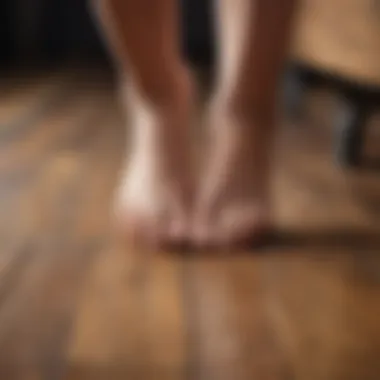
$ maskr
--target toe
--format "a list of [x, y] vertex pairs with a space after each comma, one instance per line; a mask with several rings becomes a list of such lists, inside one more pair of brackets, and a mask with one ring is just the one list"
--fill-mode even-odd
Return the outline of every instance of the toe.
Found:
[[131, 210], [125, 207], [118, 210], [115, 220], [116, 228], [118, 234], [122, 239], [127, 241], [129, 244], [136, 245], [143, 247], [149, 247], [155, 245], [159, 235], [157, 227], [158, 223], [155, 223], [154, 219], [140, 212]]
[[215, 198], [210, 195], [206, 196], [202, 194], [197, 202], [197, 206], [193, 215], [191, 230], [191, 243], [196, 247], [200, 249], [210, 248], [210, 247], [214, 246], [217, 241], [217, 231], [216, 227], [217, 213]]
[[193, 229], [192, 234], [192, 242], [196, 245], [194, 246], [201, 247], [207, 245], [207, 243], [209, 239], [209, 230], [207, 226], [203, 224], [197, 223]]
[[191, 225], [189, 219], [189, 208], [185, 206], [187, 204], [176, 197], [172, 197], [171, 201], [168, 207], [170, 209], [170, 213], [168, 215], [165, 226], [164, 239], [164, 243], [170, 246], [173, 245], [175, 246], [187, 244], [190, 238], [190, 227]]
[[205, 220], [200, 220], [194, 223], [192, 231], [191, 241], [196, 247], [204, 249], [209, 248], [213, 246], [217, 243], [217, 231], [212, 223], [207, 221], [207, 219], [203, 219]]
[[221, 216], [218, 228], [217, 240], [220, 245], [225, 246], [248, 244], [260, 244], [266, 235], [270, 225], [267, 212], [263, 208], [256, 206], [243, 209], [234, 209], [224, 213]]
[[167, 239], [169, 243], [177, 244], [181, 244], [185, 243], [188, 238], [188, 231], [187, 226], [184, 220], [180, 219], [175, 219], [170, 222], [168, 229], [167, 235]]
[[171, 206], [172, 212], [168, 230], [169, 238], [175, 242], [181, 242], [185, 241], [188, 237], [189, 233], [188, 208], [185, 208], [186, 203], [184, 201], [177, 198], [173, 196]]

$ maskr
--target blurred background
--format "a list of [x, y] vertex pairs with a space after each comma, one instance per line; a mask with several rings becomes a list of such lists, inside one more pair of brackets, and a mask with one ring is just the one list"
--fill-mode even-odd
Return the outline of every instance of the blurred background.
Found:
[[[380, 82], [380, 73], [379, 55], [380, 45], [379, 6], [376, 0], [335, 0], [331, 2], [320, 2], [316, 0], [304, 0], [299, 2], [299, 7], [294, 24], [294, 30], [283, 88], [285, 92], [285, 105], [292, 116], [300, 116], [305, 93], [312, 88], [328, 88], [334, 95], [338, 103], [331, 116], [336, 140], [335, 156], [339, 162], [349, 166], [358, 164], [364, 152], [371, 156], [370, 165], [374, 164], [372, 160], [373, 147], [365, 149], [368, 134], [374, 129], [367, 127], [376, 112]], [[33, 1], [21, 0], [14, 1], [4, 0], [0, 6], [0, 39], [1, 43], [0, 62], [5, 66], [22, 65], [26, 67], [74, 61], [84, 61], [92, 66], [96, 63], [109, 64], [107, 51], [85, 1], [65, 0], [37, 0]], [[183, 23], [182, 45], [184, 52], [195, 66], [212, 67], [214, 52], [214, 44], [212, 6], [210, 1], [192, 0], [181, 0], [181, 16]]]
[[[126, 138], [124, 120], [117, 98], [114, 75], [106, 48], [85, 0], [0, 0], [0, 215], [0, 379], [133, 379], [222, 379], [379, 380], [380, 374], [380, 2], [376, 0], [299, 0], [288, 57], [279, 91], [282, 107], [274, 188], [275, 216], [280, 232], [271, 246], [216, 258], [212, 254], [148, 256], [120, 247], [113, 237], [107, 220]], [[213, 15], [211, 2], [203, 0], [181, 0], [182, 47], [197, 75], [207, 99], [214, 54]]]

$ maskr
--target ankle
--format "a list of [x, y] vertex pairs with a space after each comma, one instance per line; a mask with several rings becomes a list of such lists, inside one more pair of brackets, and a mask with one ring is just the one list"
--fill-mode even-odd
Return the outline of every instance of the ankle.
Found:
[[191, 94], [191, 85], [190, 76], [187, 69], [183, 67], [176, 67], [168, 75], [155, 75], [150, 78], [131, 78], [128, 80], [124, 80], [123, 83], [127, 83], [126, 87], [127, 96], [130, 101], [139, 103], [145, 108], [155, 112], [161, 113], [172, 112], [177, 109], [180, 110], [190, 102]]
[[221, 117], [228, 117], [236, 120], [237, 124], [243, 126], [247, 124], [250, 126], [255, 125], [271, 125], [274, 123], [276, 112], [275, 102], [271, 102], [255, 101], [252, 97], [244, 96], [240, 96], [228, 97], [216, 95], [211, 103], [211, 111], [213, 115], [221, 115]]
[[217, 127], [214, 132], [222, 136], [222, 142], [230, 146], [232, 145], [237, 146], [240, 151], [240, 156], [251, 163], [251, 168], [256, 174], [260, 181], [264, 183], [265, 173], [269, 172], [268, 168], [271, 164], [272, 156], [273, 134], [275, 126], [275, 114], [274, 107], [258, 107], [252, 102], [245, 99], [221, 100], [223, 99], [215, 97], [212, 102], [210, 108], [211, 124]]

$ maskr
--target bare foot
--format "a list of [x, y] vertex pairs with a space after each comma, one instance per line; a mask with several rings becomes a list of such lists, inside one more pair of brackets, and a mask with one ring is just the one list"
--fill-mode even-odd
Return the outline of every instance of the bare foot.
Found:
[[250, 113], [228, 111], [227, 107], [217, 105], [212, 108], [210, 120], [210, 152], [205, 172], [201, 181], [201, 188], [197, 201], [193, 232], [195, 241], [200, 245], [210, 245], [225, 246], [254, 241], [261, 239], [270, 226], [269, 175], [269, 160], [270, 138], [269, 134], [258, 128], [258, 121]]
[[131, 133], [129, 139], [129, 154], [126, 158], [122, 170], [116, 205], [116, 211], [119, 225], [124, 233], [130, 238], [144, 244], [155, 245], [179, 243], [185, 239], [188, 229], [188, 220], [191, 197], [191, 171], [189, 159], [189, 144], [188, 129], [190, 109], [190, 83], [186, 77], [176, 88], [177, 93], [169, 99], [156, 104], [141, 96], [134, 90], [128, 92], [129, 112], [131, 117]]

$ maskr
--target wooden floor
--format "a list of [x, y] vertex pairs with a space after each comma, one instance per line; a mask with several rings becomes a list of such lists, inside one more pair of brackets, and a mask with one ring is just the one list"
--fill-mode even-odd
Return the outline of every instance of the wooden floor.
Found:
[[380, 376], [380, 172], [346, 173], [333, 166], [330, 134], [324, 119], [326, 97], [314, 97], [314, 124], [283, 127], [279, 142], [275, 195], [279, 236], [273, 244], [255, 251], [233, 252], [223, 256], [216, 252], [152, 253], [128, 251], [116, 241], [109, 226], [108, 211], [124, 144], [124, 128], [112, 87], [104, 74], [96, 71], [64, 69], [42, 74], [16, 74], [0, 79], [0, 279], [0, 379], [130, 380], [253, 380], [378, 380]]

